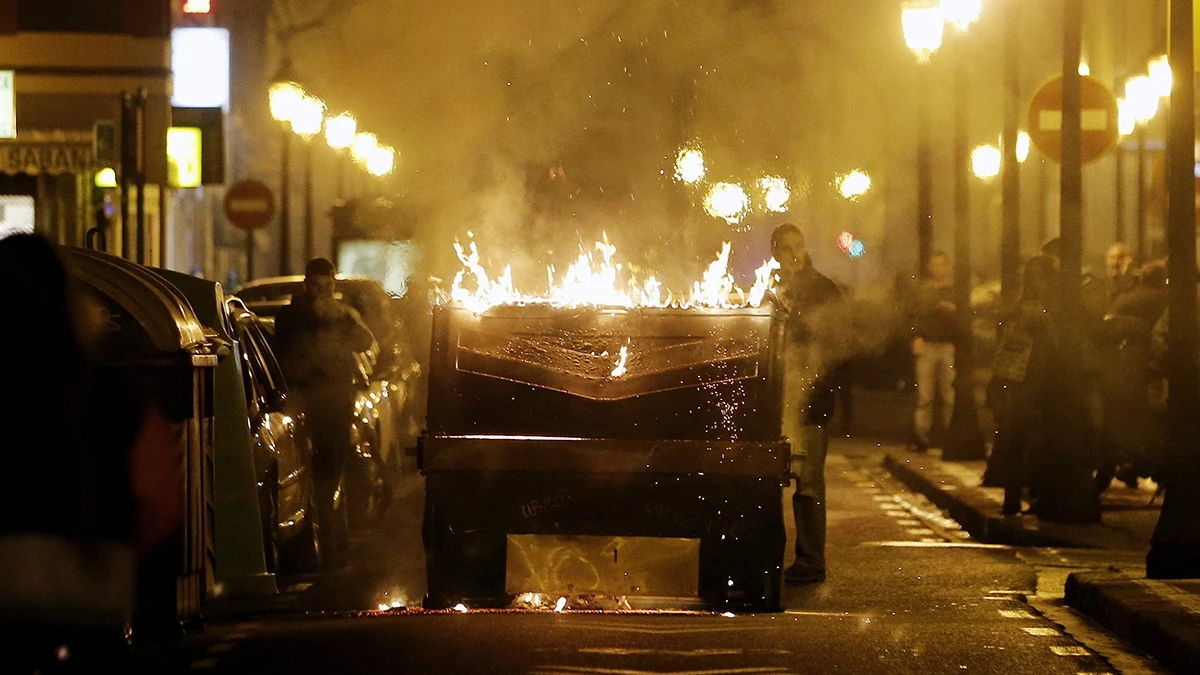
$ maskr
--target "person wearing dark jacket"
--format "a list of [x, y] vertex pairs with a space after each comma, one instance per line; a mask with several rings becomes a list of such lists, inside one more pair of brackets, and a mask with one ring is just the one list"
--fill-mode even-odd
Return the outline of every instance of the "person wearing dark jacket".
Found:
[[792, 356], [788, 379], [812, 379], [806, 388], [808, 399], [801, 401], [799, 443], [805, 454], [796, 477], [797, 487], [792, 499], [796, 530], [796, 560], [785, 572], [785, 581], [792, 585], [822, 582], [825, 578], [826, 503], [824, 468], [828, 442], [828, 424], [836, 405], [835, 385], [839, 378], [838, 368], [821, 363], [819, 345], [814, 344], [811, 328], [814, 310], [840, 299], [840, 292], [835, 283], [814, 268], [806, 250], [804, 236], [793, 224], [782, 224], [773, 232], [771, 240], [772, 255], [780, 265], [773, 297], [776, 304], [787, 313], [786, 328], [788, 349]]
[[358, 371], [357, 354], [372, 349], [376, 343], [372, 333], [356, 311], [335, 297], [335, 269], [333, 263], [322, 257], [307, 263], [305, 270], [305, 293], [294, 297], [289, 305], [281, 310], [276, 320], [275, 330], [281, 365], [290, 390], [299, 396], [313, 444], [314, 487], [317, 497], [316, 512], [320, 542], [325, 553], [331, 550], [327, 543], [331, 533], [327, 524], [333, 508], [333, 500], [338, 481], [352, 450], [351, 427]]
[[955, 290], [949, 275], [950, 267], [948, 256], [940, 251], [934, 251], [929, 260], [930, 278], [923, 281], [918, 289], [914, 323], [915, 335], [912, 346], [915, 363], [916, 387], [918, 401], [914, 417], [915, 450], [924, 452], [929, 448], [933, 426], [935, 398], [940, 397], [942, 405], [940, 427], [943, 431], [949, 427], [954, 400], [954, 382], [955, 344], [957, 336]]

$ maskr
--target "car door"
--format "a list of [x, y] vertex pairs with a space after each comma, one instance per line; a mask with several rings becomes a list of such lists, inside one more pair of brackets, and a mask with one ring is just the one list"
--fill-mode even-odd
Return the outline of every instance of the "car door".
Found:
[[298, 415], [291, 413], [291, 403], [287, 400], [281, 379], [275, 372], [278, 368], [253, 318], [247, 317], [238, 323], [238, 334], [245, 356], [254, 399], [250, 404], [252, 429], [260, 444], [266, 447], [277, 467], [278, 485], [277, 505], [281, 529], [287, 530], [303, 523], [311, 491], [308, 471], [307, 438], [302, 432], [302, 425]]
[[258, 356], [263, 378], [270, 393], [270, 400], [277, 402], [266, 415], [266, 424], [270, 427], [280, 459], [280, 514], [293, 514], [292, 519], [298, 522], [304, 517], [312, 496], [311, 468], [312, 450], [299, 403], [290, 396], [282, 371], [260, 323], [256, 318], [247, 327], [248, 336]]

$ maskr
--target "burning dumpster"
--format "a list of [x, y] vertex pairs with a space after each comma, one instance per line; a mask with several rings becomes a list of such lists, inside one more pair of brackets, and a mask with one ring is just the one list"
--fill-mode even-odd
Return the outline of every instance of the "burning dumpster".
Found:
[[781, 609], [784, 533], [781, 492], [789, 471], [790, 445], [781, 435], [783, 320], [767, 307], [569, 307], [546, 304], [500, 305], [481, 311], [451, 303], [435, 308], [430, 368], [427, 428], [420, 441], [419, 462], [426, 479], [424, 538], [428, 581], [427, 607], [506, 606], [518, 594], [620, 598], [649, 605], [668, 597], [674, 604], [775, 611]]

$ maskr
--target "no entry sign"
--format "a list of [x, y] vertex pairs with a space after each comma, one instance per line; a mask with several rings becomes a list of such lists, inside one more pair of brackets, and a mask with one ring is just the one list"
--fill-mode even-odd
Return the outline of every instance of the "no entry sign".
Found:
[[[1117, 98], [1105, 85], [1090, 76], [1081, 76], [1081, 137], [1082, 163], [1087, 164], [1103, 157], [1111, 150], [1119, 139]], [[1060, 75], [1042, 86], [1031, 101], [1028, 121], [1031, 139], [1038, 149], [1056, 162], [1061, 162], [1062, 127], [1063, 121], [1063, 79]]]
[[230, 187], [223, 202], [226, 215], [232, 224], [240, 229], [251, 230], [261, 228], [270, 222], [275, 212], [275, 202], [271, 190], [261, 182], [253, 180], [243, 180]]

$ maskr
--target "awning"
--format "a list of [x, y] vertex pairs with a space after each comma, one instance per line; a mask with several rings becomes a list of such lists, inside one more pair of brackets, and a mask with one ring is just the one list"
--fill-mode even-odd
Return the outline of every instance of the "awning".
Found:
[[30, 130], [20, 129], [16, 139], [0, 141], [0, 173], [11, 174], [52, 175], [79, 174], [95, 170], [93, 157], [92, 132], [84, 130]]

